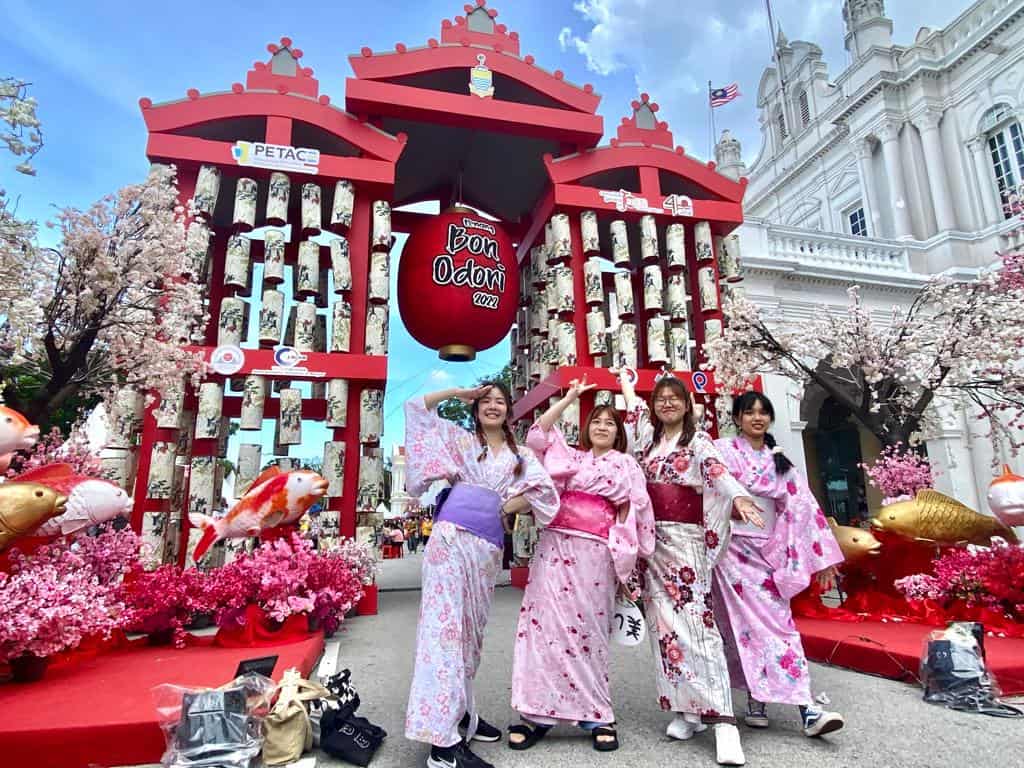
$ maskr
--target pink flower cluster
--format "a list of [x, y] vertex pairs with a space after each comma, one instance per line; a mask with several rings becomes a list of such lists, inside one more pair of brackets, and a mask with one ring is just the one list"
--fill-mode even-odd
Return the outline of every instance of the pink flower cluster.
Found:
[[335, 554], [345, 559], [362, 584], [368, 585], [375, 583], [376, 576], [379, 570], [379, 563], [372, 549], [368, 546], [352, 538], [344, 538], [338, 543], [320, 551]]
[[43, 657], [77, 647], [85, 638], [93, 636], [107, 637], [118, 625], [123, 608], [119, 594], [119, 582], [138, 552], [138, 538], [129, 530], [118, 531], [108, 530], [96, 537], [82, 537], [74, 541], [64, 540], [42, 547], [30, 556], [15, 549], [10, 553], [10, 573], [0, 573], [0, 660], [7, 660], [27, 654]]
[[125, 609], [120, 626], [127, 630], [151, 634], [172, 631], [175, 647], [185, 647], [186, 637], [185, 626], [192, 622], [198, 614], [206, 613], [212, 610], [206, 584], [208, 577], [197, 569], [182, 570], [178, 565], [166, 564], [148, 572], [137, 564], [124, 578], [121, 594]]
[[246, 605], [255, 604], [262, 608], [273, 620], [282, 621], [294, 614], [308, 614], [317, 619], [328, 633], [337, 629], [345, 615], [361, 597], [363, 592], [360, 576], [340, 551], [317, 553], [311, 542], [293, 533], [290, 537], [264, 543], [252, 553], [243, 555], [208, 574], [207, 593], [219, 626], [244, 623]]
[[885, 496], [883, 504], [891, 503], [912, 498], [919, 490], [931, 488], [937, 473], [932, 463], [926, 458], [908, 449], [900, 443], [883, 449], [879, 456], [873, 463], [860, 465], [871, 481]]
[[70, 464], [75, 474], [97, 477], [102, 477], [102, 467], [97, 455], [91, 452], [83, 435], [74, 431], [66, 440], [58, 427], [53, 427], [49, 432], [42, 436], [26, 458], [17, 461], [17, 467], [7, 470], [6, 475], [13, 478], [22, 473], [56, 463]]
[[894, 585], [910, 600], [934, 600], [944, 607], [960, 602], [968, 606], [995, 609], [1018, 621], [1024, 621], [1024, 547], [1003, 545], [989, 548], [953, 549], [934, 561], [932, 574], [917, 574], [897, 580]]

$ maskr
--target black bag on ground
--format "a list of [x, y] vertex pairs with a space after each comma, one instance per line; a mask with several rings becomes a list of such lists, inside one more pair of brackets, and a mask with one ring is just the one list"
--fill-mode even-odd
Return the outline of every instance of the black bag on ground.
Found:
[[321, 749], [331, 756], [357, 766], [367, 766], [387, 735], [384, 729], [372, 724], [367, 719], [354, 715], [360, 704], [360, 698], [351, 682], [351, 672], [347, 669], [326, 680], [322, 684], [338, 699], [321, 712], [319, 727], [319, 744]]
[[181, 760], [203, 763], [220, 755], [230, 754], [250, 740], [245, 692], [238, 688], [225, 690], [214, 690], [195, 693], [187, 693], [183, 696], [181, 721], [175, 732], [176, 746]]

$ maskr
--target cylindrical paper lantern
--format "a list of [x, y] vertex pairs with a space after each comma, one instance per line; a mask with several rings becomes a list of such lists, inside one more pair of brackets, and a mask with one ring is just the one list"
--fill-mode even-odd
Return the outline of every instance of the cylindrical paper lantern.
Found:
[[322, 227], [322, 219], [321, 190], [318, 184], [312, 183], [307, 183], [302, 185], [301, 200], [301, 233], [303, 237], [317, 236], [321, 231]]
[[[557, 283], [557, 279], [553, 279], [545, 286], [546, 308], [549, 315], [557, 314], [559, 305], [559, 300]], [[553, 270], [552, 273], [554, 278]]]
[[242, 295], [248, 295], [250, 291], [250, 262], [251, 240], [240, 234], [234, 234], [229, 237], [226, 248], [225, 261], [225, 268], [223, 284], [237, 288]]
[[257, 182], [250, 178], [241, 177], [237, 180], [235, 193], [233, 217], [234, 231], [249, 231], [254, 227], [258, 193]]
[[160, 401], [154, 413], [157, 427], [163, 429], [177, 429], [179, 425], [180, 414], [183, 406], [184, 392], [182, 385], [176, 382], [165, 387], [160, 393]]
[[631, 323], [620, 323], [618, 330], [618, 348], [620, 365], [628, 366], [634, 368], [638, 368], [638, 355], [637, 328], [635, 324]]
[[627, 268], [630, 266], [630, 256], [629, 243], [626, 222], [621, 220], [616, 220], [611, 222], [610, 228], [611, 234], [613, 260], [616, 266]]
[[534, 286], [544, 286], [548, 281], [549, 275], [544, 246], [535, 246], [530, 250], [531, 258], [531, 281]]
[[374, 201], [372, 208], [372, 250], [379, 251], [390, 251], [392, 244], [391, 206], [387, 201]]
[[614, 393], [610, 390], [597, 390], [595, 393], [595, 397], [594, 402], [595, 406], [614, 405]]
[[330, 248], [333, 279], [335, 293], [344, 293], [352, 290], [352, 277], [349, 244], [344, 236], [331, 241]]
[[272, 289], [264, 291], [262, 304], [259, 316], [259, 342], [261, 346], [275, 346], [280, 343], [284, 320], [283, 310], [284, 306], [284, 294], [280, 291]]
[[669, 362], [670, 356], [666, 342], [665, 329], [665, 320], [660, 316], [656, 316], [649, 319], [647, 325], [647, 354], [648, 362], [652, 364], [665, 364]]
[[295, 322], [294, 345], [299, 352], [312, 352], [317, 351], [316, 326], [317, 322], [317, 309], [315, 304], [307, 302], [296, 302], [295, 307]]
[[719, 319], [710, 319], [705, 321], [704, 326], [704, 343], [715, 340], [722, 335], [723, 329], [722, 321]]
[[224, 297], [221, 301], [220, 312], [218, 320], [218, 333], [217, 340], [218, 346], [225, 345], [240, 345], [245, 337], [245, 322], [246, 306], [244, 300], [233, 297]]
[[340, 233], [346, 233], [351, 226], [354, 208], [354, 201], [355, 189], [353, 183], [347, 180], [340, 180], [336, 183], [335, 188], [331, 219], [331, 230]]
[[191, 467], [189, 479], [189, 512], [210, 515], [214, 508], [214, 504], [219, 500], [215, 498], [215, 458], [211, 456], [193, 456], [191, 460]]
[[580, 442], [580, 408], [578, 400], [574, 400], [564, 409], [559, 419], [559, 428], [568, 444], [572, 446], [578, 446]]
[[571, 268], [564, 266], [560, 266], [555, 269], [555, 281], [557, 297], [557, 309], [560, 314], [572, 314], [575, 310], [575, 304], [573, 286], [574, 278], [573, 273]]
[[662, 310], [664, 292], [662, 271], [660, 265], [656, 264], [651, 264], [644, 268], [643, 275], [643, 282], [644, 310]]
[[698, 272], [698, 281], [701, 310], [705, 312], [718, 309], [718, 294], [716, 284], [715, 270], [714, 267], [701, 267]]
[[358, 491], [358, 500], [361, 505], [374, 507], [378, 504], [383, 493], [383, 471], [382, 460], [380, 456], [369, 456], [365, 455], [360, 457]]
[[283, 231], [275, 230], [265, 230], [264, 235], [264, 264], [263, 279], [265, 283], [277, 284], [284, 281], [285, 269], [285, 243]]
[[262, 448], [261, 444], [245, 443], [240, 443], [239, 448], [234, 490], [237, 497], [241, 497], [247, 491], [261, 471], [262, 467]]
[[562, 261], [571, 257], [571, 241], [570, 224], [568, 215], [563, 213], [559, 213], [552, 216], [551, 221], [551, 232], [552, 238], [551, 247], [551, 251], [549, 255], [549, 261]]
[[656, 261], [660, 258], [656, 220], [653, 215], [646, 214], [642, 216], [640, 221], [641, 233], [640, 243], [641, 245], [641, 256], [644, 262], [649, 262]]
[[197, 219], [189, 225], [186, 235], [186, 252], [185, 267], [186, 273], [201, 282], [205, 279], [207, 267], [211, 236], [210, 230], [203, 220]]
[[327, 407], [326, 426], [333, 428], [344, 428], [347, 424], [348, 398], [348, 379], [332, 379], [327, 382], [326, 403]]
[[205, 382], [200, 385], [199, 391], [195, 431], [194, 435], [195, 439], [214, 439], [218, 438], [223, 408], [223, 385], [218, 382]]
[[320, 253], [320, 246], [316, 241], [305, 240], [299, 243], [295, 287], [297, 296], [301, 297], [308, 296], [315, 296], [319, 291]]
[[141, 424], [144, 411], [144, 396], [132, 387], [123, 387], [118, 391], [108, 419], [108, 427], [106, 448], [130, 448], [134, 446], [134, 435]]
[[576, 338], [576, 331], [574, 323], [570, 322], [560, 322], [558, 329], [558, 364], [562, 366], [575, 366], [577, 361]]
[[265, 379], [261, 376], [250, 375], [245, 377], [240, 416], [240, 430], [258, 430], [262, 428], [264, 405], [267, 392], [267, 384]]
[[389, 321], [387, 305], [370, 305], [367, 311], [365, 348], [365, 355], [386, 355], [388, 350], [388, 327]]
[[701, 261], [713, 260], [714, 256], [712, 245], [712, 238], [710, 224], [705, 221], [695, 223], [694, 229], [696, 260]]
[[685, 325], [673, 325], [670, 331], [670, 348], [672, 369], [679, 371], [686, 371], [690, 370], [689, 354], [689, 337]]
[[678, 223], [672, 223], [666, 229], [666, 242], [667, 264], [670, 271], [683, 270], [686, 265], [685, 225]]
[[364, 444], [375, 444], [379, 442], [382, 435], [383, 423], [383, 391], [374, 389], [364, 389], [360, 396], [360, 442]]
[[350, 352], [351, 324], [351, 306], [347, 299], [340, 298], [333, 303], [333, 316], [331, 340], [331, 352]]
[[718, 253], [720, 276], [730, 283], [736, 283], [742, 281], [740, 258], [740, 241], [737, 232], [720, 239], [718, 247]]
[[284, 226], [288, 221], [288, 214], [291, 185], [291, 181], [286, 174], [279, 172], [272, 172], [270, 178], [266, 214], [266, 223], [273, 226]]
[[278, 421], [278, 440], [281, 445], [299, 445], [302, 441], [302, 398], [300, 389], [286, 388], [281, 390], [279, 397], [280, 403], [280, 413]]
[[582, 244], [584, 253], [589, 256], [600, 254], [600, 244], [597, 214], [593, 211], [588, 210], [582, 212], [580, 217]]
[[371, 254], [369, 281], [369, 292], [368, 297], [371, 302], [378, 303], [387, 303], [389, 296], [389, 268], [390, 254], [385, 251], [376, 251]]
[[588, 339], [588, 349], [591, 355], [601, 355], [605, 354], [607, 350], [606, 337], [606, 323], [603, 308], [597, 307], [588, 312], [586, 316], [586, 320]]
[[615, 272], [615, 284], [618, 313], [620, 317], [632, 317], [635, 313], [634, 298], [631, 273], [627, 271]]
[[150, 457], [150, 467], [146, 497], [153, 499], [169, 499], [171, 495], [176, 455], [176, 442], [155, 441], [152, 446]]
[[324, 444], [323, 462], [322, 466], [323, 476], [328, 482], [327, 496], [332, 497], [342, 497], [344, 485], [345, 445], [342, 441], [329, 441]]
[[218, 198], [221, 180], [221, 173], [218, 167], [210, 165], [201, 165], [197, 177], [195, 191], [193, 198], [193, 207], [196, 215], [208, 219], [213, 216]]
[[667, 304], [666, 308], [672, 320], [685, 320], [687, 317], [687, 296], [684, 276], [681, 272], [671, 273], [668, 279], [667, 294]]
[[585, 300], [588, 305], [600, 305], [604, 303], [604, 295], [601, 272], [601, 262], [599, 258], [589, 258], [584, 264], [584, 272]]

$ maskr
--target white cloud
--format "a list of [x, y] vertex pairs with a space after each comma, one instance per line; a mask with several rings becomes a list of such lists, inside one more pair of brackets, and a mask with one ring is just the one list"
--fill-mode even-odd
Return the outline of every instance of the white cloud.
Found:
[[449, 372], [443, 369], [435, 369], [431, 371], [429, 378], [431, 382], [441, 383], [451, 381], [453, 377]]

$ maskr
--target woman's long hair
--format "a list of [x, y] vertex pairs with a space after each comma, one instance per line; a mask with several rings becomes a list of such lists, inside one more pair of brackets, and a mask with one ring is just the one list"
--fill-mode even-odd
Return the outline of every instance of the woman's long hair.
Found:
[[667, 389], [679, 397], [682, 401], [684, 409], [682, 432], [679, 442], [679, 446], [685, 446], [689, 444], [697, 430], [693, 409], [691, 394], [683, 382], [676, 378], [670, 376], [661, 379], [656, 383], [651, 396], [650, 408], [654, 430], [652, 449], [657, 446], [663, 436], [664, 426], [655, 411], [655, 403], [660, 394]]
[[[760, 404], [763, 410], [768, 414], [770, 421], [774, 424], [775, 416], [774, 408], [770, 399], [762, 393], [754, 391], [747, 391], [735, 399], [732, 406], [732, 418], [739, 428], [742, 415], [746, 412], [752, 410], [755, 405]], [[780, 451], [774, 451], [777, 445], [775, 438], [769, 431], [764, 436], [766, 446], [773, 451], [773, 459], [777, 474], [783, 475], [789, 472], [794, 466], [790, 460]]]
[[[516, 457], [516, 466], [514, 472], [515, 477], [520, 477], [524, 469], [524, 462], [509, 424], [508, 418], [511, 414], [512, 406], [512, 398], [511, 393], [507, 385], [500, 381], [486, 381], [481, 383], [479, 387], [487, 387], [488, 391], [492, 388], [497, 388], [505, 400], [507, 411], [505, 421], [501, 424], [506, 443], [509, 448]], [[480, 398], [472, 402], [471, 413], [473, 420], [475, 433], [482, 449], [477, 461], [482, 461], [487, 457], [488, 445], [479, 416]]]
[[611, 405], [601, 405], [592, 409], [583, 430], [580, 435], [580, 441], [581, 447], [588, 451], [593, 448], [589, 433], [591, 424], [599, 415], [607, 414], [615, 421], [616, 433], [612, 448], [617, 451], [625, 453], [627, 449], [627, 442], [624, 422], [618, 411]]

